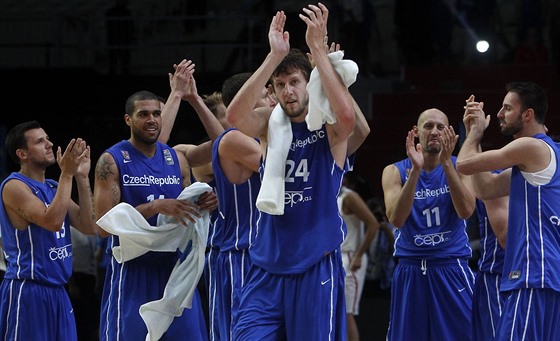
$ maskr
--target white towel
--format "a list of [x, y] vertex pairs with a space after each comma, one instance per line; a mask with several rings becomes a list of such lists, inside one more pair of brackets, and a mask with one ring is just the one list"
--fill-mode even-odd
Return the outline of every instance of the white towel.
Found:
[[[284, 211], [285, 179], [285, 164], [293, 136], [289, 119], [278, 104], [270, 115], [268, 126], [268, 143], [265, 166], [261, 187], [255, 204], [259, 210], [272, 215], [282, 215]], [[318, 130], [326, 123], [332, 124], [336, 122], [336, 118], [324, 93], [318, 71], [315, 67], [311, 73], [307, 89], [309, 96], [309, 102], [308, 113], [305, 119], [310, 131]], [[355, 82], [358, 72], [358, 67], [356, 63], [350, 60], [343, 60], [343, 51], [330, 52], [328, 56], [334, 69], [341, 77], [344, 84], [348, 87]]]
[[[184, 308], [191, 308], [193, 295], [204, 268], [205, 256], [205, 249], [208, 235], [209, 217], [209, 211], [201, 211], [202, 217], [197, 219], [194, 224], [185, 220], [187, 227], [180, 224], [174, 217], [159, 215], [156, 227], [150, 226], [135, 208], [125, 203], [120, 203], [98, 220], [98, 225], [111, 233], [119, 235], [120, 246], [112, 249], [117, 261], [122, 262], [135, 258], [149, 251], [175, 251], [180, 250], [182, 254], [173, 269], [161, 299], [156, 301], [147, 302], [140, 307], [139, 311], [148, 329], [146, 340], [159, 340], [173, 321], [174, 317], [182, 314]], [[197, 182], [183, 190], [178, 199], [195, 200], [201, 194], [212, 190], [210, 186], [204, 183]]]
[[[336, 118], [324, 93], [319, 74], [316, 67], [311, 71], [310, 79], [307, 85], [307, 89], [309, 96], [309, 102], [308, 113], [305, 119], [309, 130], [314, 131], [320, 129], [324, 123], [332, 124], [336, 122]], [[356, 81], [359, 69], [355, 61], [342, 59], [345, 54], [340, 50], [335, 52], [329, 53], [328, 57], [335, 70], [339, 75], [347, 88]]]
[[285, 169], [285, 164], [292, 139], [292, 133], [290, 121], [279, 104], [277, 104], [270, 116], [268, 126], [268, 142], [265, 167], [261, 187], [257, 197], [256, 204], [257, 208], [262, 211], [272, 215], [282, 215], [284, 212], [284, 193], [285, 185], [284, 181]]
[[[184, 247], [188, 241], [184, 238], [188, 236], [188, 228], [180, 224], [173, 218], [159, 215], [156, 226], [151, 226], [141, 214], [133, 207], [129, 204], [125, 203], [120, 203], [115, 206], [97, 221], [98, 225], [111, 234], [119, 236], [120, 245], [112, 249], [114, 258], [120, 263], [133, 259], [144, 254], [149, 251], [173, 252]], [[204, 183], [197, 182], [185, 188], [178, 197], [178, 199], [192, 199], [205, 192], [212, 191], [211, 187]], [[189, 221], [185, 220], [186, 226], [193, 225]], [[199, 220], [205, 220], [206, 212]]]

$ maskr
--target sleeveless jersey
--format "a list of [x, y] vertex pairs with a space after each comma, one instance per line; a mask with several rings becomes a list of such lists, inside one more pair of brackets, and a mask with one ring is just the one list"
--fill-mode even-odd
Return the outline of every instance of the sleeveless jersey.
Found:
[[[327, 254], [339, 248], [346, 234], [346, 227], [338, 212], [337, 198], [345, 169], [341, 169], [336, 163], [332, 155], [325, 126], [316, 131], [309, 131], [304, 123], [291, 123], [293, 135], [285, 166], [285, 198], [283, 215], [270, 215], [262, 212], [257, 224], [257, 234], [254, 242], [250, 249], [251, 258], [253, 263], [272, 273], [281, 274], [289, 274], [302, 273], [311, 266], [317, 263]], [[264, 172], [261, 166], [261, 180]]]
[[[3, 201], [0, 207], [0, 219], [1, 231], [6, 259], [7, 267], [4, 279], [29, 279], [43, 284], [54, 285], [63, 285], [67, 283], [72, 272], [72, 252], [70, 227], [68, 213], [66, 216], [61, 230], [56, 232], [49, 231], [32, 223], [24, 230], [18, 230], [10, 223]], [[14, 171], [2, 183], [0, 194], [6, 182], [11, 180], [24, 182], [45, 205], [45, 209], [51, 203], [55, 195], [58, 185], [56, 181], [49, 179], [42, 183], [26, 177]]]
[[501, 247], [489, 221], [486, 208], [484, 204], [481, 200], [477, 199], [476, 202], [476, 209], [479, 222], [480, 242], [480, 257], [478, 261], [478, 268], [480, 272], [485, 272], [498, 274], [502, 273], [505, 250]]
[[510, 192], [507, 243], [501, 286], [501, 291], [524, 288], [549, 288], [560, 292], [560, 166], [560, 146], [549, 137], [543, 134], [537, 134], [534, 138], [541, 139], [551, 147], [556, 156], [556, 170], [549, 183], [544, 185], [534, 186], [525, 179], [516, 165], [512, 169]]
[[[395, 256], [428, 259], [463, 258], [470, 258], [472, 253], [466, 231], [466, 221], [458, 217], [452, 202], [449, 186], [442, 166], [438, 166], [430, 172], [421, 171], [414, 195], [414, 202], [411, 212], [404, 225], [396, 230], [395, 237]], [[405, 159], [395, 163], [401, 175], [401, 183], [405, 183], [408, 178], [408, 172], [413, 168], [409, 159]], [[456, 157], [452, 156], [452, 163], [456, 164]]]
[[[100, 330], [100, 340], [140, 340], [145, 338], [147, 333], [146, 326], [139, 313], [139, 307], [144, 303], [161, 299], [172, 271], [179, 257], [179, 252], [157, 252], [151, 251], [139, 257], [120, 264], [112, 257], [108, 267], [103, 291]], [[156, 151], [153, 157], [147, 157], [135, 149], [129, 141], [121, 141], [107, 150], [114, 158], [119, 171], [121, 191], [121, 201], [126, 202], [133, 206], [164, 198], [177, 198], [183, 189], [181, 171], [176, 153], [170, 146], [156, 142]], [[196, 290], [192, 303], [192, 309], [185, 309], [182, 315], [175, 318], [161, 340], [187, 339], [192, 340], [207, 340], [206, 329], [198, 290]], [[108, 242], [108, 252], [111, 253], [112, 248], [118, 245], [119, 237], [113, 234]], [[157, 214], [147, 220], [153, 226], [157, 226]]]
[[212, 166], [216, 183], [217, 194], [219, 203], [219, 210], [221, 218], [220, 225], [220, 230], [215, 232], [219, 234], [220, 241], [218, 244], [221, 252], [242, 250], [248, 249], [255, 237], [258, 211], [255, 205], [261, 182], [259, 173], [254, 173], [245, 183], [236, 185], [227, 180], [220, 163], [218, 152], [219, 144], [224, 135], [235, 128], [230, 128], [222, 133], [213, 143], [212, 158]]

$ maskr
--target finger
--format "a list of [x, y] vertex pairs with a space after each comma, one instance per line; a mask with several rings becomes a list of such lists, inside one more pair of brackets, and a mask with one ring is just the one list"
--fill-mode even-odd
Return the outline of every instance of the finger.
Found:
[[322, 19], [326, 22], [328, 19], [329, 12], [326, 6], [323, 4], [319, 2], [318, 5], [322, 13]]
[[71, 152], [74, 147], [76, 140], [77, 139], [71, 139], [71, 140], [67, 146], [65, 152], [65, 153], [67, 152]]

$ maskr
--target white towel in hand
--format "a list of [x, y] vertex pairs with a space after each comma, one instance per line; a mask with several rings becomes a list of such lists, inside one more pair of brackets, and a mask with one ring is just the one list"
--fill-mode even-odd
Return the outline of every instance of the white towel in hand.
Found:
[[184, 308], [192, 308], [192, 299], [196, 288], [204, 269], [205, 261], [205, 250], [208, 233], [208, 223], [197, 222], [192, 229], [188, 229], [191, 236], [189, 237], [190, 243], [182, 251], [182, 255], [180, 259], [175, 265], [172, 271], [164, 291], [163, 297], [159, 300], [149, 302], [140, 306], [139, 312], [147, 327], [148, 333], [146, 337], [146, 341], [152, 341], [159, 340], [169, 327], [176, 316], [181, 316]]
[[[186, 243], [185, 238], [187, 234], [187, 229], [173, 218], [159, 215], [156, 226], [151, 226], [141, 214], [133, 207], [129, 204], [123, 202], [115, 206], [97, 221], [98, 225], [111, 234], [119, 236], [119, 245], [112, 249], [114, 258], [120, 263], [133, 259], [144, 254], [149, 251], [173, 252], [180, 248], [180, 243]], [[204, 183], [197, 182], [185, 188], [177, 199], [192, 199], [205, 192], [212, 191], [211, 187]], [[185, 225], [192, 224], [185, 219]]]
[[[336, 122], [336, 118], [324, 93], [320, 77], [316, 67], [311, 71], [310, 79], [307, 85], [307, 89], [309, 96], [309, 102], [308, 113], [305, 119], [309, 130], [314, 131], [320, 129], [324, 123], [332, 124]], [[342, 59], [344, 55], [343, 51], [339, 51], [329, 53], [328, 57], [335, 70], [339, 75], [347, 88], [356, 81], [359, 69], [355, 61]]]
[[279, 104], [277, 104], [270, 116], [268, 126], [268, 142], [265, 166], [261, 188], [257, 197], [256, 204], [257, 208], [262, 211], [272, 215], [282, 215], [284, 212], [284, 193], [285, 185], [284, 181], [285, 171], [285, 165], [290, 145], [292, 141], [292, 133], [290, 121]]
[[[209, 211], [201, 211], [201, 218], [196, 219], [194, 224], [185, 219], [186, 226], [179, 223], [174, 217], [159, 215], [157, 221], [157, 226], [151, 226], [135, 208], [125, 203], [120, 203], [98, 220], [97, 224], [107, 231], [119, 236], [120, 246], [113, 248], [113, 253], [117, 261], [122, 262], [135, 258], [149, 251], [168, 251], [173, 252], [178, 250], [182, 253], [171, 273], [162, 298], [156, 301], [147, 302], [140, 307], [139, 311], [148, 329], [146, 340], [159, 340], [169, 327], [175, 316], [181, 316], [184, 308], [192, 308], [192, 298], [204, 268], [205, 256], [205, 249], [208, 235], [209, 219]], [[212, 191], [211, 187], [204, 183], [197, 182], [183, 190], [177, 199], [196, 200], [201, 193]]]

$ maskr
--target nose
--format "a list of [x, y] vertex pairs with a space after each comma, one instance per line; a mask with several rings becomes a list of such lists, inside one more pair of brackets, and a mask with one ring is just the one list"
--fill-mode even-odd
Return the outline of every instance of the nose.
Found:
[[504, 116], [504, 108], [501, 108], [498, 112], [496, 116], [499, 118]]
[[284, 92], [285, 90], [287, 94], [291, 94], [292, 92], [292, 87], [288, 84], [287, 83], [285, 87], [284, 88]]

